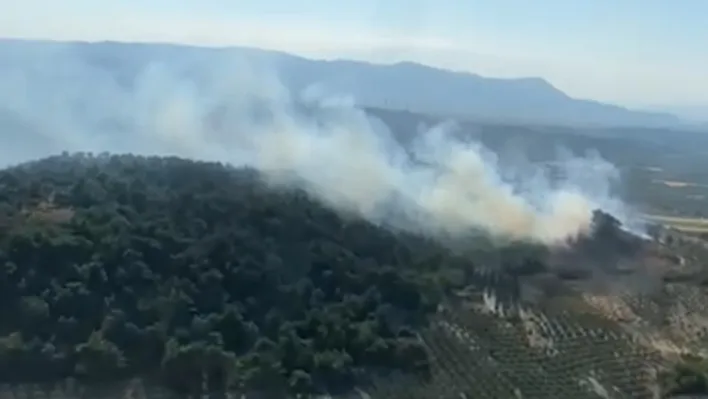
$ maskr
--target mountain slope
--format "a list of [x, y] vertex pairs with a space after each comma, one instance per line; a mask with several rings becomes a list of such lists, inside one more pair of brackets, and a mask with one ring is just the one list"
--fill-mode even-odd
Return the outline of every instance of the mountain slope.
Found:
[[234, 59], [243, 58], [265, 62], [276, 71], [287, 86], [297, 91], [318, 83], [330, 92], [352, 96], [360, 106], [389, 108], [498, 121], [571, 124], [576, 125], [618, 125], [663, 126], [678, 124], [680, 119], [668, 114], [634, 111], [620, 107], [587, 100], [573, 99], [540, 78], [500, 79], [482, 77], [474, 74], [454, 72], [407, 62], [390, 65], [381, 65], [352, 61], [322, 61], [306, 59], [280, 52], [248, 48], [211, 49], [178, 45], [111, 43], [66, 43], [33, 41], [1, 40], [0, 45], [0, 67], [24, 62], [39, 69], [42, 59], [51, 64], [51, 57], [60, 54], [76, 63], [86, 62], [112, 74], [119, 81], [129, 81], [150, 63], [155, 61], [183, 64], [195, 64], [201, 62], [229, 65]]
[[362, 105], [385, 108], [402, 109], [418, 112], [455, 116], [464, 116], [486, 120], [522, 123], [552, 123], [578, 125], [624, 125], [661, 126], [679, 123], [679, 119], [669, 114], [633, 111], [620, 107], [587, 100], [573, 99], [541, 78], [502, 79], [488, 78], [466, 73], [453, 72], [407, 62], [390, 65], [380, 65], [351, 61], [315, 61], [286, 57], [282, 57], [279, 66], [281, 73], [292, 86], [300, 88], [313, 82], [318, 82], [334, 91], [352, 95]]
[[[706, 373], [680, 371], [663, 379], [657, 376], [679, 361], [682, 350], [703, 356], [706, 291], [705, 248], [673, 240], [671, 247], [637, 239], [617, 229], [617, 220], [597, 212], [595, 234], [561, 251], [523, 244], [498, 247], [478, 235], [455, 253], [423, 237], [399, 234], [357, 219], [343, 217], [296, 191], [272, 190], [253, 171], [175, 158], [76, 154], [47, 158], [0, 171], [0, 382], [17, 387], [29, 382], [44, 387], [69, 378], [78, 379], [82, 387], [99, 390], [88, 397], [115, 397], [121, 381], [130, 380], [130, 393], [140, 381], [149, 388], [166, 387], [200, 397], [205, 388], [222, 394], [268, 390], [281, 399], [288, 392], [350, 393], [364, 390], [374, 399], [417, 398], [654, 398], [654, 391], [708, 392]], [[695, 367], [705, 367], [700, 358], [694, 358]], [[598, 245], [607, 251], [598, 257]], [[79, 397], [68, 391], [62, 397]]]

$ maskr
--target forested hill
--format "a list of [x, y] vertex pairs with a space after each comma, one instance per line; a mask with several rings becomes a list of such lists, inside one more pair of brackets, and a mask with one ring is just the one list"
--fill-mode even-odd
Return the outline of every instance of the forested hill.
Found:
[[[429, 361], [415, 330], [435, 306], [445, 274], [468, 269], [473, 266], [426, 240], [395, 234], [359, 220], [345, 220], [295, 191], [277, 192], [262, 185], [255, 171], [234, 169], [221, 165], [168, 157], [61, 155], [0, 171], [0, 379], [10, 382], [54, 380], [72, 376], [92, 383], [138, 375], [155, 377], [178, 391], [198, 391], [204, 374], [211, 389], [237, 386], [295, 391], [333, 391], [347, 389], [365, 375], [392, 370], [426, 374]], [[451, 281], [464, 282], [459, 273]]]
[[[298, 393], [343, 393], [364, 387], [372, 398], [453, 398], [466, 397], [603, 398], [578, 382], [588, 378], [633, 398], [653, 398], [656, 371], [676, 363], [643, 338], [650, 324], [653, 338], [664, 336], [688, 346], [695, 341], [678, 341], [662, 329], [693, 328], [693, 320], [656, 319], [655, 309], [665, 309], [667, 317], [681, 311], [706, 312], [695, 290], [702, 290], [704, 271], [690, 269], [705, 249], [692, 249], [674, 262], [674, 252], [651, 254], [640, 242], [621, 232], [612, 216], [597, 212], [594, 236], [578, 241], [569, 254], [517, 243], [500, 249], [479, 236], [465, 242], [465, 252], [452, 251], [424, 238], [394, 232], [357, 219], [343, 217], [319, 205], [297, 190], [276, 190], [265, 185], [256, 171], [176, 158], [78, 154], [55, 156], [0, 171], [0, 384], [29, 386], [78, 378], [82, 386], [105, 387], [134, 378], [195, 397], [204, 392], [271, 393], [275, 399]], [[618, 305], [635, 311], [642, 328], [634, 330], [605, 305], [624, 299], [576, 289], [590, 286], [595, 269], [613, 280], [639, 281], [647, 261], [668, 270], [663, 291]], [[663, 378], [662, 391], [679, 393], [708, 393], [708, 366], [700, 356]], [[700, 334], [693, 353], [702, 353], [704, 334]], [[628, 257], [635, 261], [617, 262], [611, 256]]]

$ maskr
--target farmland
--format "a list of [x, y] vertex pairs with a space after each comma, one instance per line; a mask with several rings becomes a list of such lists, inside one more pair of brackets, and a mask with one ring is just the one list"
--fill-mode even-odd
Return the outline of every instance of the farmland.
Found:
[[645, 215], [648, 221], [661, 224], [667, 227], [675, 229], [683, 232], [697, 234], [708, 232], [708, 219], [700, 217], [700, 218], [683, 217], [675, 216], [651, 215]]

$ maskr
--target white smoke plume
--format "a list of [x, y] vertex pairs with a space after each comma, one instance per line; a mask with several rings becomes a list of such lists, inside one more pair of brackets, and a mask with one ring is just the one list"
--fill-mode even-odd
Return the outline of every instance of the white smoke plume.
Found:
[[412, 229], [440, 237], [457, 237], [480, 230], [502, 238], [556, 244], [589, 231], [593, 210], [602, 208], [622, 218], [625, 207], [610, 195], [609, 184], [617, 170], [597, 156], [578, 158], [567, 154], [557, 163], [566, 176], [556, 182], [538, 167], [504, 169], [495, 155], [477, 143], [469, 143], [453, 137], [454, 125], [440, 125], [418, 134], [412, 146], [404, 148], [383, 125], [356, 108], [350, 98], [326, 95], [316, 86], [302, 93], [291, 93], [263, 63], [252, 64], [237, 58], [193, 59], [142, 65], [126, 77], [121, 74], [122, 65], [102, 65], [86, 61], [69, 45], [56, 45], [40, 50], [18, 48], [0, 67], [0, 163], [7, 165], [64, 151], [121, 152], [164, 155], [168, 154], [253, 167], [263, 172], [273, 184], [296, 185], [331, 207], [397, 228]]

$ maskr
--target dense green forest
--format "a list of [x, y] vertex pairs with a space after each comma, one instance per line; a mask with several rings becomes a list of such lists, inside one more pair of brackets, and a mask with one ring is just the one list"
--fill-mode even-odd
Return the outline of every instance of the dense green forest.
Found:
[[426, 374], [429, 359], [416, 332], [445, 290], [464, 283], [464, 271], [474, 267], [468, 261], [423, 238], [395, 233], [360, 220], [343, 217], [318, 205], [301, 192], [272, 190], [261, 183], [256, 171], [235, 169], [216, 163], [197, 162], [173, 158], [78, 154], [66, 154], [2, 170], [0, 179], [0, 378], [14, 382], [51, 380], [73, 376], [93, 383], [134, 375], [150, 375], [181, 391], [197, 391], [205, 378], [212, 390], [227, 387], [300, 391], [333, 391], [346, 389], [369, 373], [393, 370]]
[[[426, 238], [391, 230], [328, 210], [299, 190], [268, 188], [256, 171], [176, 158], [123, 155], [65, 154], [5, 169], [0, 172], [0, 382], [15, 383], [55, 381], [71, 377], [88, 384], [107, 383], [139, 375], [186, 394], [210, 390], [270, 391], [278, 398], [284, 393], [345, 392], [369, 378], [409, 372], [424, 381], [432, 371], [430, 350], [420, 337], [437, 306], [473, 285], [493, 284], [498, 294], [518, 295], [518, 278], [549, 271], [545, 249], [517, 243], [500, 250], [478, 235], [460, 252]], [[606, 263], [608, 253], [633, 253], [634, 244], [618, 236], [617, 221], [608, 215], [596, 214], [596, 235], [577, 243], [577, 256]], [[702, 366], [681, 366], [665, 377], [665, 384], [672, 392], [704, 392], [708, 379]], [[576, 281], [585, 274], [563, 268], [554, 271], [558, 280]], [[480, 279], [480, 268], [493, 265], [499, 273], [493, 279]]]

